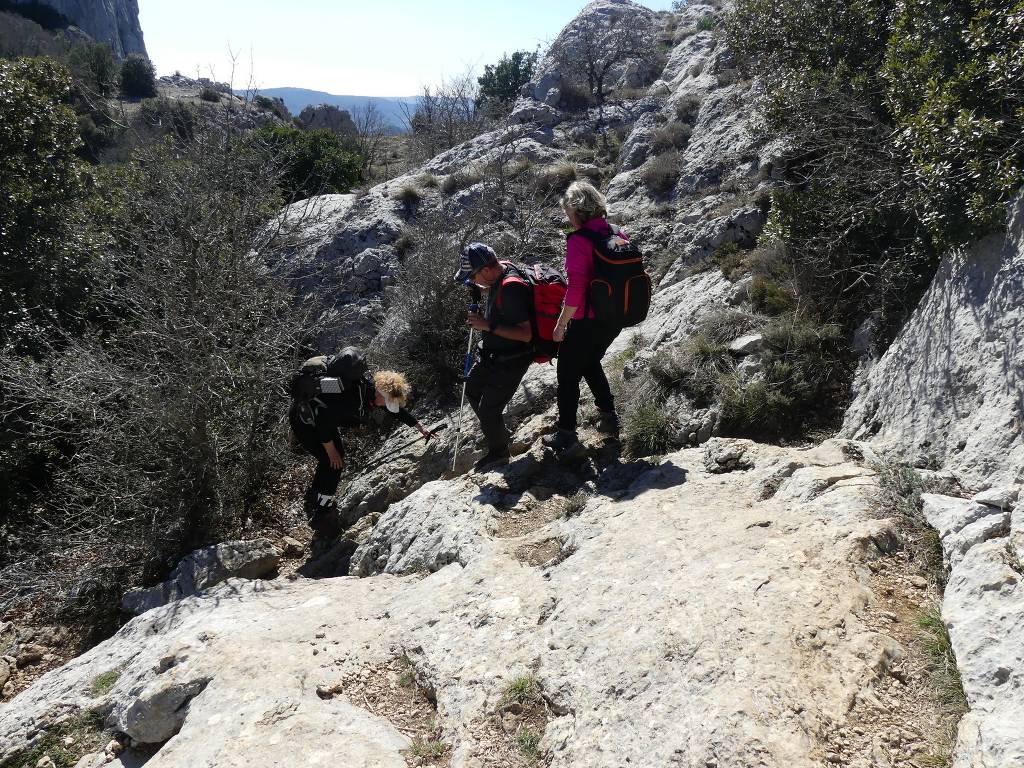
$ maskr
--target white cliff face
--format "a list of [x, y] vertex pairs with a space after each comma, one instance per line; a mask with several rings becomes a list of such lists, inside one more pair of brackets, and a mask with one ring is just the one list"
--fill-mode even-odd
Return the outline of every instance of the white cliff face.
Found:
[[844, 422], [843, 434], [869, 441], [910, 462], [936, 462], [956, 473], [964, 485], [980, 487], [1024, 482], [1024, 206], [1024, 193], [1012, 205], [1009, 232], [989, 236], [968, 249], [946, 256], [925, 296], [893, 344], [866, 372]]
[[[871, 514], [875, 473], [847, 456], [857, 454], [838, 442], [805, 452], [723, 440], [715, 452], [742, 455], [747, 471], [709, 472], [700, 448], [674, 454], [657, 466], [603, 483], [579, 515], [565, 520], [530, 494], [503, 491], [499, 475], [489, 475], [481, 488], [467, 480], [428, 484], [383, 516], [376, 535], [356, 556], [373, 577], [279, 583], [230, 581], [207, 594], [155, 609], [131, 621], [116, 636], [44, 678], [0, 712], [0, 757], [23, 742], [40, 721], [76, 706], [100, 707], [114, 727], [139, 742], [163, 744], [148, 767], [313, 765], [345, 755], [346, 765], [401, 766], [411, 741], [360, 692], [359, 683], [397, 657], [408, 657], [417, 678], [436, 698], [436, 719], [454, 767], [486, 766], [497, 701], [513, 678], [531, 673], [539, 684], [548, 713], [540, 749], [555, 768], [626, 765], [821, 766], [831, 735], [856, 703], [871, 700], [883, 688], [902, 652], [892, 638], [870, 626], [865, 563], [892, 543], [892, 524]], [[872, 744], [851, 744], [849, 765], [871, 766]], [[119, 674], [110, 692], [96, 694], [92, 681], [111, 670]]]
[[[109, 43], [116, 57], [122, 58], [132, 53], [147, 55], [143, 34], [139, 20], [138, 0], [36, 0], [41, 4], [52, 8], [61, 14], [95, 40]], [[15, 3], [28, 3], [34, 0], [14, 0]]]
[[940, 535], [949, 574], [941, 615], [949, 631], [970, 710], [960, 721], [954, 768], [998, 768], [1024, 764], [1024, 641], [1024, 503], [1017, 502], [1019, 488], [1001, 489], [1003, 498], [981, 495], [974, 501], [932, 494], [924, 496], [924, 514]]

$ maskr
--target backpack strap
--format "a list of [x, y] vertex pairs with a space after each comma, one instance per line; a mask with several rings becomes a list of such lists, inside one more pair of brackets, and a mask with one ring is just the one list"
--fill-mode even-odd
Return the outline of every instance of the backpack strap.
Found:
[[529, 288], [530, 284], [527, 280], [516, 274], [511, 274], [509, 270], [520, 271], [518, 267], [513, 263], [509, 261], [500, 261], [499, 263], [505, 268], [506, 273], [502, 278], [499, 284], [495, 297], [495, 305], [500, 311], [502, 308], [502, 290], [506, 285], [515, 284], [523, 285]]

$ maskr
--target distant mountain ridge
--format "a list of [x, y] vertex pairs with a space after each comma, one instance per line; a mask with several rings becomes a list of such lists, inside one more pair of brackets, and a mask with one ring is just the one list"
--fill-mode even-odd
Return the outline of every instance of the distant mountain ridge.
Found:
[[309, 89], [290, 87], [257, 89], [259, 94], [271, 98], [281, 98], [292, 114], [297, 115], [308, 106], [323, 104], [333, 105], [348, 111], [355, 117], [357, 112], [365, 108], [368, 103], [373, 103], [396, 132], [404, 132], [408, 129], [404, 109], [413, 110], [419, 97], [383, 97], [339, 95]]

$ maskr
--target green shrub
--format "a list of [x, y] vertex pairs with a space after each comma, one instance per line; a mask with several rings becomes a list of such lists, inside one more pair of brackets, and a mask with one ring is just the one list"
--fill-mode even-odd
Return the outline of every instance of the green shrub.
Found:
[[749, 289], [749, 297], [754, 310], [770, 315], [780, 315], [795, 310], [797, 299], [793, 292], [768, 278], [758, 275], [752, 279]]
[[499, 708], [505, 708], [517, 704], [522, 704], [539, 699], [540, 689], [537, 679], [532, 675], [522, 675], [513, 679], [506, 687], [502, 694], [498, 704]]
[[673, 447], [676, 427], [675, 419], [661, 402], [640, 402], [627, 411], [623, 420], [622, 435], [622, 442], [628, 454], [635, 457], [639, 457], [665, 453]]
[[162, 98], [148, 99], [141, 103], [138, 115], [138, 123], [143, 130], [158, 137], [171, 136], [177, 144], [183, 145], [193, 141], [200, 123], [199, 116], [194, 105], [176, 99]]
[[343, 138], [328, 130], [306, 131], [286, 126], [265, 126], [251, 133], [249, 141], [281, 158], [286, 170], [279, 182], [287, 200], [299, 200], [322, 194], [348, 192], [352, 187], [360, 182], [363, 164], [360, 155]]
[[281, 98], [277, 97], [271, 98], [261, 95], [257, 95], [253, 100], [254, 105], [258, 108], [264, 111], [270, 112], [284, 122], [291, 122], [292, 118], [287, 107]]
[[720, 269], [723, 276], [729, 280], [733, 280], [737, 279], [743, 265], [743, 253], [737, 243], [731, 241], [722, 244], [715, 249], [711, 255], [711, 259]]
[[569, 79], [564, 78], [560, 81], [559, 92], [559, 107], [564, 110], [577, 113], [587, 111], [595, 102], [590, 90], [585, 85]]
[[436, 175], [429, 172], [423, 172], [417, 179], [417, 183], [422, 189], [438, 188], [440, 183]]
[[743, 380], [736, 375], [722, 378], [719, 395], [721, 428], [723, 433], [769, 437], [788, 434], [793, 431], [792, 419], [795, 401], [778, 385], [763, 379]]
[[74, 714], [59, 724], [45, 731], [35, 742], [32, 748], [12, 755], [0, 762], [0, 768], [36, 768], [48, 756], [57, 768], [72, 768], [82, 757], [90, 752], [101, 752], [111, 737], [104, 732], [104, 717], [100, 712], [85, 711]]
[[129, 54], [122, 63], [120, 74], [120, 84], [122, 95], [131, 98], [148, 98], [157, 96], [155, 69], [149, 59], [140, 54]]
[[698, 20], [696, 27], [698, 31], [710, 31], [715, 29], [718, 24], [716, 17], [711, 14], [706, 14]]
[[83, 215], [86, 196], [82, 167], [75, 154], [81, 145], [76, 114], [63, 104], [71, 94], [71, 81], [66, 70], [51, 59], [0, 60], [0, 92], [3, 96], [3, 107], [0, 111], [0, 173], [5, 191], [0, 197], [0, 321], [0, 348], [53, 327], [58, 316], [77, 314], [88, 297], [89, 260]]
[[393, 194], [394, 198], [410, 208], [418, 204], [424, 198], [424, 192], [420, 187], [413, 183], [407, 183], [401, 185]]
[[692, 133], [692, 125], [676, 120], [668, 123], [652, 132], [651, 137], [653, 150], [657, 153], [661, 153], [671, 149], [685, 147]]
[[503, 55], [495, 65], [486, 65], [483, 74], [478, 78], [479, 92], [476, 105], [492, 114], [499, 115], [507, 113], [518, 97], [523, 87], [531, 80], [540, 52], [519, 50], [510, 55]]
[[202, 89], [199, 95], [200, 100], [212, 103], [218, 103], [221, 101], [222, 95], [219, 91], [207, 86]]
[[117, 84], [119, 72], [110, 47], [107, 43], [83, 41], [72, 46], [67, 55], [68, 66], [76, 80], [90, 93], [103, 98], [111, 96]]
[[688, 124], [692, 126], [695, 122], [699, 113], [702, 101], [700, 97], [692, 95], [686, 95], [679, 99], [675, 105], [675, 113], [677, 122]]
[[565, 161], [543, 167], [538, 173], [536, 179], [536, 188], [542, 193], [546, 195], [552, 194], [561, 195], [578, 176], [577, 167]]
[[483, 172], [479, 169], [471, 166], [465, 169], [447, 175], [441, 183], [441, 190], [446, 194], [453, 194], [480, 183], [484, 177]]
[[718, 390], [719, 378], [733, 369], [733, 362], [727, 345], [709, 338], [704, 333], [698, 333], [676, 346], [658, 351], [650, 361], [649, 374], [663, 391], [684, 391], [700, 405], [711, 404]]
[[641, 175], [644, 182], [650, 192], [657, 196], [667, 196], [672, 192], [679, 178], [680, 172], [681, 154], [676, 150], [671, 150], [658, 155], [650, 159], [644, 167]]
[[91, 625], [97, 621], [96, 608], [83, 598], [62, 604], [61, 596], [75, 584], [119, 594], [126, 588], [163, 579], [168, 567], [191, 549], [238, 535], [248, 519], [257, 519], [268, 478], [279, 471], [285, 454], [281, 429], [281, 384], [293, 369], [306, 333], [318, 328], [316, 299], [305, 305], [295, 302], [290, 274], [267, 267], [274, 246], [266, 227], [280, 212], [276, 159], [245, 144], [229, 144], [215, 131], [179, 148], [163, 143], [141, 150], [138, 161], [97, 174], [96, 224], [105, 230], [104, 256], [91, 292], [94, 310], [78, 333], [56, 332], [43, 338], [38, 363], [6, 351], [0, 357], [0, 384], [6, 403], [16, 403], [33, 417], [24, 425], [31, 444], [51, 459], [45, 495], [17, 519], [18, 550], [8, 552], [0, 580], [8, 580], [13, 567], [26, 587], [22, 600], [46, 591], [50, 604]]

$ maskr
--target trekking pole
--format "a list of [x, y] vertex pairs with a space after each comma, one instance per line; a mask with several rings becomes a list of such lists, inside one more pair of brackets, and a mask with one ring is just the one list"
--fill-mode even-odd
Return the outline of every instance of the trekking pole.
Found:
[[[375, 468], [380, 465], [386, 460], [396, 455], [419, 442], [424, 437], [420, 436], [390, 451], [384, 455], [379, 457], [375, 461], [360, 468], [364, 471]], [[427, 429], [433, 436], [444, 430], [448, 426], [447, 422], [442, 422], [436, 425]]]
[[452, 465], [452, 471], [455, 472], [460, 445], [462, 424], [464, 412], [464, 407], [467, 379], [469, 374], [474, 331], [471, 327], [464, 361], [463, 382], [457, 433]]

